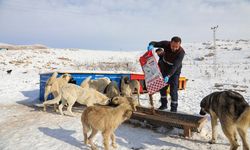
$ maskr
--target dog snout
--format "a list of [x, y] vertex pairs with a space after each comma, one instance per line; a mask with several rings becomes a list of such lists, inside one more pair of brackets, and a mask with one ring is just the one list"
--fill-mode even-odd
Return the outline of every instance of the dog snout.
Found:
[[106, 105], [108, 105], [112, 103], [112, 101], [113, 100], [109, 99], [106, 101]]
[[206, 115], [206, 113], [201, 107], [200, 112], [199, 114], [202, 115]]

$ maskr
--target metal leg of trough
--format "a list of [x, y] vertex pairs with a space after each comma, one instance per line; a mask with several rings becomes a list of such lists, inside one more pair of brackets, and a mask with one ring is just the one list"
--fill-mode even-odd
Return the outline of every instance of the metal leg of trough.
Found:
[[155, 114], [155, 112], [153, 100], [152, 94], [149, 94], [149, 98], [151, 107], [152, 114]]
[[184, 132], [184, 137], [186, 137], [190, 138], [192, 133], [191, 132], [191, 127], [187, 126], [183, 126]]

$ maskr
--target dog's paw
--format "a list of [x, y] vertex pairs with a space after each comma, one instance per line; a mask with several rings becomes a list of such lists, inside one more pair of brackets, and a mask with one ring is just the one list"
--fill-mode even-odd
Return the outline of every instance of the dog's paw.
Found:
[[117, 148], [118, 147], [116, 143], [113, 143], [112, 146], [113, 148]]
[[86, 145], [88, 145], [89, 144], [89, 140], [85, 140], [84, 143]]
[[215, 144], [216, 142], [216, 140], [212, 140], [214, 139], [211, 140], [207, 143], [211, 144]]
[[76, 115], [74, 114], [68, 113], [70, 114], [66, 114], [71, 117], [76, 117]]
[[91, 150], [97, 150], [99, 149], [95, 146], [91, 146]]
[[238, 144], [234, 145], [233, 144], [230, 148], [230, 150], [237, 150], [240, 145]]

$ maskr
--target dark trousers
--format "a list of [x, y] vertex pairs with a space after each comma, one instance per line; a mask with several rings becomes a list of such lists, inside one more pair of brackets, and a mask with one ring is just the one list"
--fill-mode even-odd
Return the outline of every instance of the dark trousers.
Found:
[[[170, 104], [171, 108], [171, 111], [177, 111], [178, 103], [178, 92], [179, 82], [180, 72], [177, 72], [173, 74], [169, 79], [168, 83], [169, 85], [164, 87], [160, 90], [161, 100], [162, 106], [167, 106], [167, 90], [170, 85], [171, 106]], [[167, 73], [167, 69], [171, 67], [173, 67], [168, 65], [163, 62], [158, 62], [162, 64], [159, 64], [163, 77], [166, 77]]]

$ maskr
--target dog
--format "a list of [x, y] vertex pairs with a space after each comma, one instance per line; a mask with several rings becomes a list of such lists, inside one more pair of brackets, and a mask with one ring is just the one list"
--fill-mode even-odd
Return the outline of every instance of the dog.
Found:
[[223, 131], [225, 135], [228, 139], [230, 143], [230, 148], [231, 150], [235, 150], [237, 149], [239, 145], [236, 138], [238, 132], [242, 140], [244, 150], [249, 150], [249, 146], [247, 142], [247, 130], [250, 126], [250, 107], [243, 97], [243, 96], [236, 92], [232, 91], [228, 90], [230, 91], [226, 91], [216, 92], [212, 93], [203, 98], [200, 104], [201, 109], [200, 111], [200, 115], [204, 115], [207, 113], [209, 113], [211, 117], [212, 134], [212, 138], [210, 141], [211, 144], [216, 143], [217, 137], [217, 133], [216, 129], [217, 123], [217, 119], [219, 119]]
[[11, 69], [6, 71], [8, 73], [6, 74], [11, 74], [12, 70]]
[[74, 115], [72, 112], [72, 108], [75, 102], [77, 102], [81, 104], [88, 106], [86, 107], [92, 106], [95, 104], [107, 105], [109, 102], [109, 98], [105, 95], [92, 88], [83, 88], [75, 84], [69, 83], [64, 86], [61, 89], [58, 96], [51, 100], [43, 103], [44, 107], [46, 107], [46, 105], [53, 104], [59, 104], [60, 100], [61, 102], [62, 103], [58, 106], [61, 115], [64, 115], [62, 109], [65, 104], [69, 104], [68, 105], [67, 111], [69, 115], [74, 116]]
[[[96, 149], [96, 147], [92, 140], [99, 130], [102, 132], [104, 147], [105, 150], [109, 150], [109, 139], [111, 138], [112, 142], [112, 146], [113, 148], [117, 148], [117, 146], [114, 132], [118, 127], [123, 122], [131, 117], [133, 111], [136, 111], [136, 107], [139, 103], [131, 97], [114, 97], [112, 101], [113, 103], [118, 104], [118, 106], [114, 108], [115, 107], [103, 106], [95, 106], [87, 107], [82, 114], [81, 118], [82, 126], [83, 126], [84, 142], [86, 144], [90, 144], [92, 150]], [[89, 131], [92, 130], [90, 136], [87, 135], [88, 131]]]
[[123, 76], [121, 79], [121, 95], [124, 96], [132, 96], [133, 93], [136, 93], [137, 95], [138, 101], [139, 106], [140, 104], [139, 98], [140, 94], [140, 84], [138, 80], [130, 80], [127, 76]]
[[104, 92], [110, 99], [114, 99], [113, 98], [120, 95], [119, 89], [116, 82], [115, 81], [111, 81], [107, 86], [104, 91]]
[[[50, 78], [46, 81], [44, 96], [44, 102], [46, 102], [49, 94], [52, 93], [52, 94], [54, 98], [58, 96], [60, 90], [64, 85], [68, 84], [68, 83], [72, 78], [70, 74], [64, 74], [61, 76], [57, 78], [58, 74], [57, 72], [54, 72]], [[57, 108], [56, 110], [56, 105], [54, 105], [54, 109], [56, 112]], [[44, 111], [46, 111], [46, 105], [44, 108]]]
[[102, 93], [104, 93], [104, 91], [108, 84], [111, 82], [109, 78], [105, 77], [94, 80], [91, 80], [91, 76], [88, 77], [82, 82], [80, 86], [84, 88], [93, 88]]

